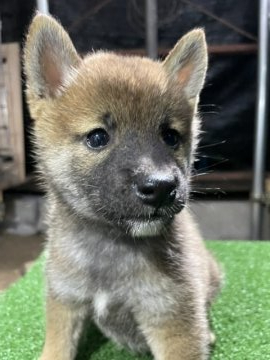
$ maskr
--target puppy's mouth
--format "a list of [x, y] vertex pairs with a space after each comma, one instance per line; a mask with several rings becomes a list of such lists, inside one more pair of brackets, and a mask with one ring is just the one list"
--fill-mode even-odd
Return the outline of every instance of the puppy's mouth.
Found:
[[134, 207], [127, 208], [125, 212], [118, 212], [116, 208], [107, 209], [107, 211], [101, 214], [104, 220], [110, 223], [115, 225], [121, 229], [126, 233], [132, 235], [133, 237], [137, 237], [156, 236], [161, 234], [174, 220], [174, 216], [178, 213], [183, 209], [185, 205], [185, 201], [178, 201], [171, 206], [155, 208], [152, 208], [144, 206], [138, 208]]
[[134, 237], [149, 237], [159, 235], [166, 226], [172, 222], [176, 213], [178, 213], [183, 209], [184, 205], [182, 205], [170, 211], [167, 209], [166, 211], [162, 210], [157, 210], [152, 213], [138, 216], [132, 217], [123, 216], [119, 218], [119, 225], [125, 227], [127, 231]]
[[133, 236], [131, 237], [151, 237], [159, 235], [163, 232], [162, 231], [166, 225], [162, 220], [143, 221], [139, 221], [129, 220], [126, 223], [128, 232]]
[[155, 213], [143, 215], [132, 217], [124, 216], [120, 217], [120, 221], [127, 222], [125, 221], [133, 222], [131, 221], [138, 222], [143, 222], [150, 223], [156, 221], [165, 221], [173, 218], [173, 215], [167, 216], [165, 216], [164, 214], [153, 212]]

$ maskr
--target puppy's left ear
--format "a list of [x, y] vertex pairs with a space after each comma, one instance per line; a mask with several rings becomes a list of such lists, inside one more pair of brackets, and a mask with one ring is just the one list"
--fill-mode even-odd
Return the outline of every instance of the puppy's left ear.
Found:
[[188, 99], [196, 103], [199, 95], [204, 83], [207, 67], [208, 59], [207, 52], [207, 48], [204, 31], [201, 29], [196, 29], [188, 33], [179, 40], [163, 62], [163, 66], [170, 76], [176, 77], [183, 88]]

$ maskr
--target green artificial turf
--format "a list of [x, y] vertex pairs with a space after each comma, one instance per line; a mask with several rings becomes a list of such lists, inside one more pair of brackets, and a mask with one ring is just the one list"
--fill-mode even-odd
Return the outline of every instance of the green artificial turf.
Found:
[[[212, 322], [217, 338], [217, 342], [211, 358], [213, 360], [266, 360], [270, 358], [270, 242], [241, 242], [215, 241], [206, 243], [222, 264], [226, 275], [225, 286], [214, 306], [211, 315]], [[44, 332], [43, 287], [43, 258], [39, 258], [28, 274], [0, 296], [0, 360], [30, 360], [37, 359], [42, 347]], [[116, 346], [106, 339], [96, 329], [91, 329], [89, 337], [90, 346], [82, 347], [78, 360], [140, 360], [152, 359], [148, 356], [134, 356], [123, 350], [119, 350]]]

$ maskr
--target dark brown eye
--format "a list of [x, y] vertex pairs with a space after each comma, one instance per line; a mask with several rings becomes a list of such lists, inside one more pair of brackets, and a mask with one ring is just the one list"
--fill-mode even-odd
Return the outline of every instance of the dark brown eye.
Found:
[[181, 137], [178, 131], [174, 129], [168, 128], [163, 128], [161, 131], [161, 136], [164, 142], [169, 146], [173, 148], [177, 148], [180, 143]]
[[109, 139], [109, 135], [104, 129], [100, 128], [97, 128], [99, 129], [92, 130], [87, 136], [86, 142], [88, 146], [89, 147], [95, 149], [101, 148], [106, 146], [108, 144], [110, 137]]

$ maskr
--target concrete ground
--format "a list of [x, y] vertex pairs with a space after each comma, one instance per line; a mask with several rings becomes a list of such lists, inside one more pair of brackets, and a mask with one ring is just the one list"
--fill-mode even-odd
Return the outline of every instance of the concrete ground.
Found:
[[29, 267], [32, 263], [39, 255], [43, 249], [43, 245], [44, 237], [39, 235], [25, 236], [14, 235], [4, 234], [0, 234], [0, 292], [8, 287], [12, 283], [18, 279], [25, 274]]

